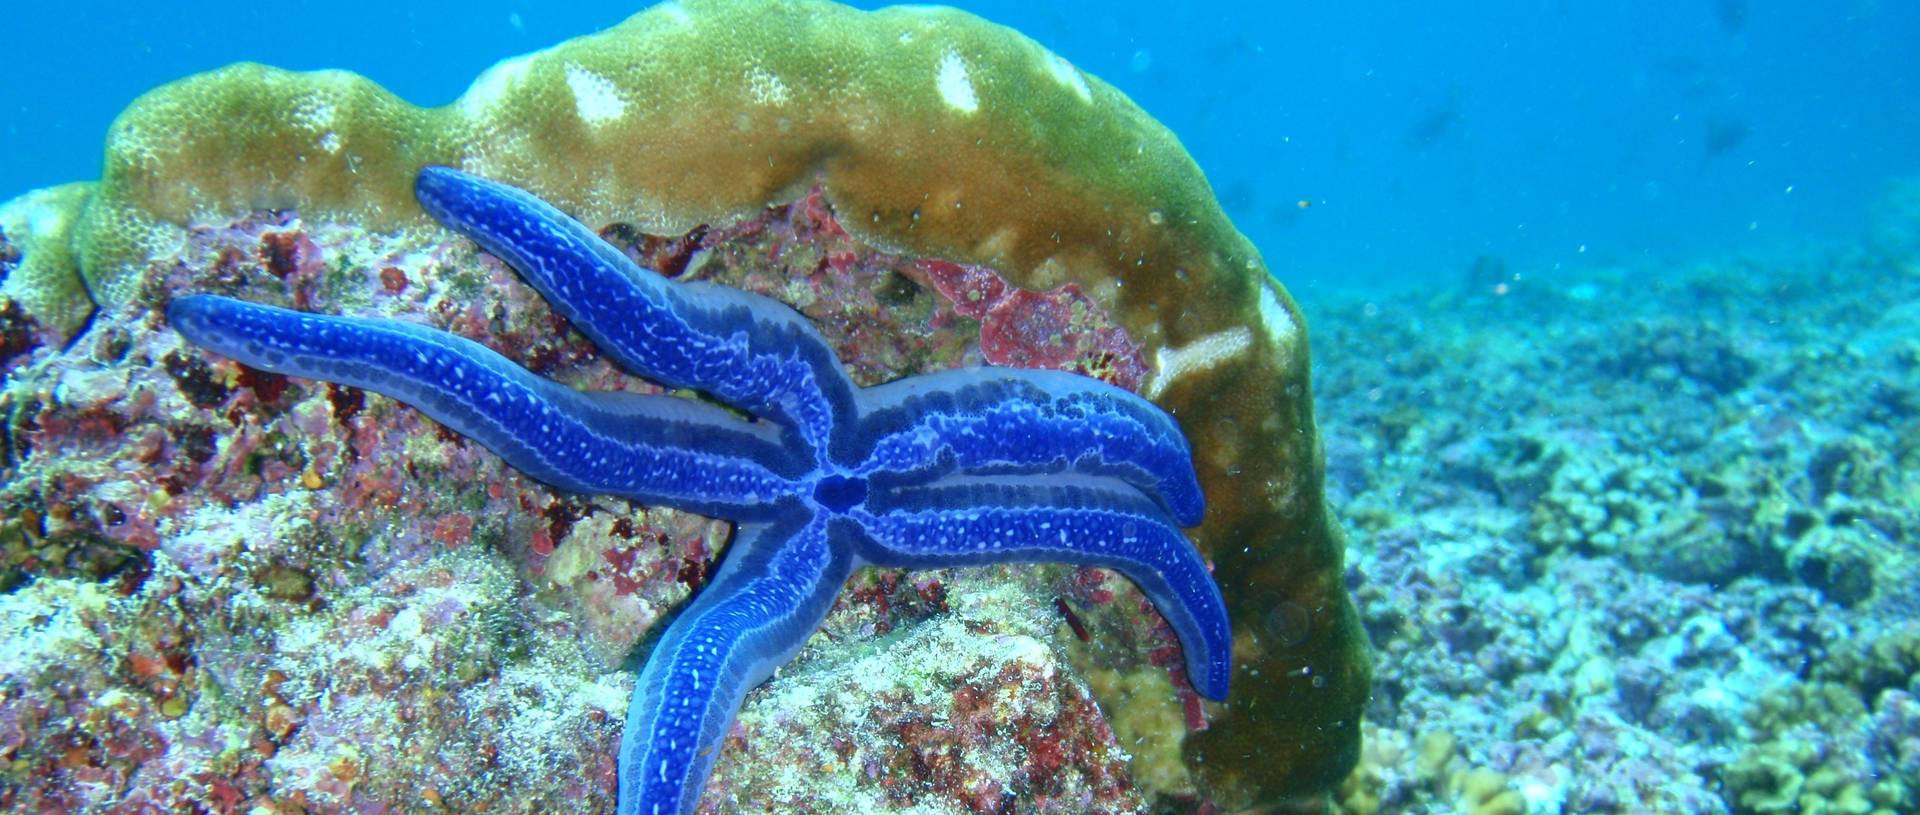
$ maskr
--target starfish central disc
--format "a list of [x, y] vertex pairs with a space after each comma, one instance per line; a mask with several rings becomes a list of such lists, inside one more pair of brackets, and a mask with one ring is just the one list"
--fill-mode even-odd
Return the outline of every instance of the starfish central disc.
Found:
[[868, 493], [868, 484], [865, 478], [837, 475], [830, 475], [820, 479], [816, 484], [813, 495], [816, 502], [822, 507], [836, 514], [842, 514], [866, 501]]
[[733, 409], [671, 396], [583, 392], [534, 375], [481, 343], [410, 323], [308, 314], [207, 295], [178, 297], [168, 307], [169, 322], [189, 339], [256, 368], [368, 388], [403, 400], [502, 456], [512, 467], [558, 488], [686, 510], [738, 523], [734, 543], [704, 589], [658, 639], [636, 683], [619, 758], [619, 813], [692, 813], [729, 724], [747, 692], [795, 654], [829, 611], [852, 569], [864, 565], [916, 568], [1050, 561], [1114, 568], [1133, 580], [1162, 613], [1185, 649], [1189, 680], [1202, 696], [1222, 700], [1228, 691], [1232, 643], [1225, 606], [1206, 564], [1179, 528], [1198, 524], [1205, 509], [1187, 441], [1172, 418], [1133, 393], [1065, 372], [995, 368], [955, 369], [864, 388], [854, 385], [828, 343], [806, 319], [779, 302], [721, 286], [678, 284], [635, 265], [588, 228], [522, 190], [446, 168], [427, 168], [415, 188], [426, 211], [507, 262], [620, 367], [664, 385], [693, 389]]

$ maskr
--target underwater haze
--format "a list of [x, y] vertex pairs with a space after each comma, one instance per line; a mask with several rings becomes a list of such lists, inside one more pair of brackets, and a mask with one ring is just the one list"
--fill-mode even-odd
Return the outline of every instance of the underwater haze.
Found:
[[[937, 126], [816, 131], [783, 111], [755, 137], [853, 159], [782, 182], [772, 147], [730, 164], [700, 116], [662, 117], [664, 164], [633, 161], [686, 188], [633, 190], [518, 151], [569, 145], [484, 90], [484, 165], [566, 211], [448, 169], [420, 175], [425, 210], [486, 248], [412, 220], [418, 160], [472, 135], [386, 122], [341, 134], [425, 133], [450, 140], [416, 152], [365, 142], [367, 180], [301, 179], [316, 210], [173, 212], [189, 195], [140, 185], [28, 192], [100, 177], [111, 121], [143, 92], [236, 62], [358, 72], [416, 106], [448, 106], [494, 64], [621, 23], [643, 6], [602, 2], [155, 4], [80, 0], [10, 8], [1, 107], [0, 313], [0, 812], [632, 812], [641, 806], [625, 762], [672, 762], [678, 734], [620, 741], [630, 706], [728, 702], [696, 671], [655, 667], [705, 585], [727, 590], [735, 515], [767, 552], [831, 551], [815, 574], [748, 561], [813, 593], [770, 614], [786, 628], [729, 667], [787, 665], [679, 757], [676, 812], [729, 813], [1670, 813], [1920, 814], [1920, 3], [1903, 0], [1510, 0], [1372, 3], [991, 0], [954, 5], [1041, 42], [1070, 115], [1180, 156], [1070, 69], [1104, 79], [1173, 132], [1279, 289], [1209, 211], [1165, 216], [1206, 193], [1183, 163], [1129, 159], [1040, 114], [995, 119], [972, 82], [1014, 75], [972, 52], [939, 61]], [[691, 337], [715, 320], [731, 342], [789, 343], [824, 406], [808, 423], [724, 365], [653, 366], [595, 288], [534, 280], [503, 212], [544, 228], [598, 231], [555, 265], [599, 269], [620, 253], [667, 277], [709, 283], [630, 335]], [[785, 528], [756, 486], [735, 497], [692, 476], [620, 497], [571, 491], [632, 450], [699, 457], [816, 514]], [[622, 127], [628, 99], [678, 98], [641, 68], [611, 79], [568, 65], [556, 130]], [[891, 410], [937, 463], [779, 458]], [[549, 417], [614, 422], [668, 439], [542, 455]], [[742, 132], [789, 89], [759, 65], [709, 99]], [[47, 263], [85, 241], [111, 284], [29, 303]], [[542, 423], [500, 421], [460, 379], [472, 371], [528, 386]], [[982, 529], [1035, 533], [1051, 567], [1011, 566], [951, 541]], [[709, 219], [707, 179], [741, 165], [742, 186], [813, 192]], [[866, 547], [920, 568], [837, 572], [854, 517], [912, 540]], [[188, 149], [180, 185], [267, 184]], [[1124, 548], [1087, 521], [1080, 551], [1050, 525], [1080, 511], [1124, 515]], [[822, 96], [814, 119], [918, 110], [899, 100]], [[956, 111], [1016, 133], [947, 144]], [[469, 366], [440, 381], [406, 363], [446, 349]], [[116, 218], [69, 244], [67, 216], [89, 205]], [[881, 383], [975, 365], [904, 397]], [[943, 44], [885, 30], [871, 55]], [[609, 420], [572, 390], [626, 391]], [[1086, 378], [991, 379], [1011, 367], [1064, 369]], [[996, 449], [969, 471], [950, 431]], [[922, 216], [942, 185], [980, 196]], [[1133, 548], [1142, 527], [1176, 554], [1157, 561]], [[901, 159], [921, 136], [954, 166]], [[939, 522], [888, 528], [908, 504]], [[1019, 255], [1053, 228], [1057, 254]], [[101, 303], [91, 318], [35, 303]], [[914, 203], [886, 208], [895, 178]], [[733, 409], [694, 412], [696, 392]]]
[[[1202, 166], [1230, 215], [1299, 297], [1322, 285], [1385, 281], [1426, 285], [1464, 275], [1477, 256], [1493, 254], [1518, 271], [1681, 258], [1700, 252], [1792, 249], [1810, 238], [1851, 234], [1888, 178], [1920, 171], [1920, 65], [1910, 45], [1920, 39], [1920, 6], [1872, 0], [1811, 4], [1740, 0], [1339, 4], [1179, 2], [1150, 3], [977, 2], [957, 6], [1021, 31], [1126, 92], [1178, 135]], [[297, 70], [344, 68], [365, 74], [416, 105], [447, 104], [490, 63], [621, 21], [640, 7], [631, 3], [320, 3], [136, 5], [87, 0], [66, 4], [27, 4], [8, 13], [15, 72], [0, 88], [0, 190], [19, 191], [98, 175], [100, 140], [113, 116], [136, 96], [160, 83], [244, 59]]]

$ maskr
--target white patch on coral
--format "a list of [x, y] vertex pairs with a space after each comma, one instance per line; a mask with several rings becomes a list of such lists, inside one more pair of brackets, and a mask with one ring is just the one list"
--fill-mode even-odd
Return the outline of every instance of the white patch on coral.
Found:
[[691, 22], [693, 16], [678, 2], [666, 2], [655, 6], [652, 10], [665, 16], [677, 23], [684, 24]]
[[34, 191], [6, 203], [4, 209], [0, 214], [0, 225], [4, 225], [15, 241], [24, 241], [28, 236], [57, 234], [66, 231], [74, 209], [57, 204], [50, 188]]
[[[401, 609], [391, 617], [387, 627], [387, 635], [398, 639], [403, 642], [421, 642], [425, 636], [426, 624], [417, 606], [408, 606]], [[430, 652], [421, 648], [411, 648], [405, 650], [399, 657], [401, 665], [411, 671], [423, 670], [431, 667]]]
[[317, 145], [326, 152], [337, 153], [341, 146], [340, 137], [332, 130], [336, 114], [336, 108], [330, 101], [318, 94], [309, 94], [296, 102], [289, 116], [290, 124], [315, 133]]
[[28, 583], [18, 590], [0, 595], [0, 636], [7, 644], [0, 652], [0, 676], [27, 677], [53, 666], [75, 663], [77, 655], [102, 653], [107, 646], [100, 636], [100, 620], [117, 600], [103, 585], [84, 581], [43, 579]]
[[1180, 348], [1163, 347], [1157, 351], [1155, 360], [1156, 374], [1143, 389], [1143, 394], [1150, 399], [1157, 399], [1176, 381], [1191, 374], [1211, 369], [1244, 353], [1252, 345], [1252, 333], [1246, 326], [1238, 326], [1202, 338]]
[[1044, 51], [1043, 61], [1051, 77], [1071, 89], [1084, 102], [1092, 102], [1091, 89], [1081, 74], [1069, 61], [1050, 51]]
[[536, 52], [502, 60], [491, 66], [478, 76], [456, 103], [461, 111], [470, 116], [483, 113], [492, 108], [526, 76], [533, 60], [541, 52]]
[[950, 50], [944, 54], [939, 65], [936, 80], [939, 93], [945, 103], [950, 107], [967, 114], [975, 113], [980, 105], [965, 62], [958, 53]]
[[301, 126], [316, 130], [325, 130], [330, 128], [335, 118], [335, 107], [328, 101], [316, 95], [311, 95], [304, 98], [295, 106], [294, 119]]
[[750, 96], [759, 105], [784, 106], [790, 99], [789, 88], [774, 74], [759, 66], [755, 66], [747, 70], [746, 79]]
[[1273, 347], [1283, 349], [1291, 345], [1297, 334], [1297, 327], [1290, 314], [1280, 302], [1277, 293], [1271, 285], [1263, 285], [1260, 292], [1259, 313], [1263, 329]]
[[570, 63], [565, 66], [566, 81], [575, 98], [577, 115], [589, 125], [598, 126], [620, 119], [626, 113], [626, 103], [621, 97], [618, 88], [610, 79]]
[[[952, 706], [954, 689], [982, 677], [994, 677], [988, 700], [998, 722], [1018, 717], [1063, 724], [1068, 713], [1050, 690], [1056, 688], [1086, 699], [1080, 680], [1067, 678], [1060, 656], [1047, 642], [1055, 618], [1040, 617], [1042, 609], [1015, 580], [992, 587], [982, 580], [960, 576], [951, 587], [949, 612], [927, 622], [896, 629], [883, 648], [821, 649], [816, 657], [770, 682], [745, 702], [738, 724], [753, 740], [792, 736], [804, 744], [802, 751], [826, 751], [829, 735], [859, 745], [885, 738], [889, 727], [874, 711], [897, 708], [943, 711]], [[862, 773], [795, 772], [771, 777], [766, 783], [774, 799], [805, 796], [822, 812], [891, 812], [906, 815], [928, 815], [949, 810], [924, 807], [903, 810], [888, 804], [883, 791]], [[1019, 755], [971, 744], [951, 757], [961, 766], [989, 777], [1013, 777], [1024, 761]], [[1105, 748], [1105, 759], [1125, 760], [1125, 751], [1114, 745]], [[998, 629], [993, 636], [979, 636], [977, 627], [989, 621]]]
[[503, 664], [494, 683], [480, 682], [459, 693], [467, 709], [481, 710], [497, 704], [501, 696], [526, 702], [513, 706], [513, 715], [498, 723], [505, 747], [497, 758], [509, 772], [527, 775], [551, 770], [551, 756], [564, 754], [584, 723], [595, 713], [615, 721], [622, 719], [631, 700], [631, 683], [622, 683], [620, 673], [601, 674], [584, 663], [575, 649], [542, 647], [530, 662], [510, 662]]
[[[314, 524], [306, 518], [314, 510], [314, 491], [293, 490], [231, 507], [211, 503], [183, 517], [161, 522], [159, 548], [182, 572], [203, 580], [214, 580], [241, 555], [248, 542], [269, 538], [278, 541], [293, 540], [310, 531]], [[268, 549], [264, 554], [273, 554], [277, 549]], [[263, 552], [253, 552], [251, 556], [260, 556]]]

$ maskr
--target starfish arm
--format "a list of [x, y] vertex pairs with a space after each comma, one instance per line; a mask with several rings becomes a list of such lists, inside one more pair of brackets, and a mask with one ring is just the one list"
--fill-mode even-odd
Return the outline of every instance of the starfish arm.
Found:
[[1200, 695], [1220, 701], [1227, 696], [1231, 667], [1231, 628], [1221, 592], [1196, 549], [1159, 508], [1128, 487], [1101, 479], [1072, 476], [952, 477], [927, 486], [877, 493], [850, 514], [865, 532], [858, 553], [865, 562], [894, 567], [925, 568], [1012, 562], [1059, 562], [1112, 568], [1132, 580], [1155, 605], [1182, 643], [1189, 678]]
[[1091, 378], [1058, 371], [979, 368], [954, 370], [900, 380], [860, 392], [862, 419], [857, 448], [847, 454], [896, 483], [924, 482], [952, 474], [1039, 473], [1075, 473], [1119, 479], [1156, 501], [1181, 527], [1199, 524], [1205, 506], [1188, 445], [1174, 419], [1138, 395]]
[[688, 608], [672, 622], [651, 653], [636, 683], [620, 750], [618, 809], [619, 815], [685, 815], [695, 809], [721, 743], [746, 693], [796, 654], [827, 613], [855, 563], [848, 546], [833, 544], [825, 515], [798, 515], [768, 523], [742, 525], [719, 571]]
[[262, 370], [368, 388], [403, 401], [495, 452], [522, 473], [567, 491], [617, 495], [721, 517], [744, 519], [764, 516], [773, 500], [795, 490], [792, 476], [812, 466], [778, 443], [767, 428], [742, 421], [718, 408], [672, 397], [614, 393], [586, 394], [534, 375], [481, 344], [450, 334], [396, 321], [316, 315], [201, 294], [176, 299], [168, 306], [168, 321], [192, 342]]
[[677, 284], [637, 265], [582, 224], [523, 190], [442, 167], [427, 167], [416, 179], [416, 195], [427, 212], [504, 260], [615, 362], [632, 372], [669, 385], [699, 389], [743, 411], [787, 423], [813, 451], [823, 451], [836, 424], [852, 412], [853, 387], [829, 346], [813, 326], [786, 305], [759, 295], [709, 284]]

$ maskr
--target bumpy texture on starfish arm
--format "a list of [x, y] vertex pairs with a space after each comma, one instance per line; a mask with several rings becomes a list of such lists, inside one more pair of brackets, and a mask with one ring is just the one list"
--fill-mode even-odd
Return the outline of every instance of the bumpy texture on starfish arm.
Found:
[[752, 421], [677, 397], [581, 393], [531, 374], [476, 342], [397, 322], [311, 315], [210, 296], [179, 297], [168, 309], [169, 320], [191, 340], [261, 369], [367, 387], [409, 403], [494, 451], [518, 469], [562, 489], [619, 495], [741, 522], [735, 542], [712, 581], [662, 635], [637, 682], [620, 753], [620, 813], [687, 813], [693, 811], [723, 735], [748, 690], [797, 652], [826, 613], [851, 570], [866, 563], [916, 567], [1054, 561], [1111, 567], [1135, 581], [1162, 612], [1183, 644], [1192, 685], [1205, 697], [1223, 699], [1229, 686], [1231, 634], [1220, 591], [1179, 527], [1197, 522], [1204, 508], [1186, 440], [1170, 417], [1131, 392], [1067, 373], [980, 368], [914, 377], [867, 390], [853, 386], [829, 346], [803, 317], [773, 300], [719, 286], [673, 283], [637, 266], [582, 225], [521, 190], [444, 168], [423, 170], [415, 189], [427, 210], [510, 263], [613, 360], [638, 375], [699, 390], [754, 417]]
[[1003, 369], [958, 369], [912, 377], [857, 392], [863, 435], [842, 459], [863, 462], [863, 471], [883, 473], [902, 483], [919, 483], [950, 474], [1002, 474], [1068, 471], [1120, 479], [1161, 504], [1182, 527], [1200, 523], [1204, 501], [1192, 474], [1190, 449], [1179, 429], [1164, 412], [1131, 394], [1095, 379], [1058, 371]]
[[881, 565], [918, 568], [1017, 562], [1062, 562], [1113, 568], [1134, 582], [1161, 612], [1182, 642], [1189, 678], [1201, 695], [1218, 700], [1226, 695], [1231, 667], [1225, 653], [1207, 644], [1231, 642], [1227, 615], [1209, 613], [1221, 600], [1217, 585], [1186, 539], [1160, 509], [1133, 492], [1071, 475], [1051, 475], [1014, 479], [947, 478], [920, 489], [878, 494], [853, 514], [872, 547], [859, 551], [866, 561]]
[[844, 521], [829, 521], [824, 515], [796, 513], [795, 517], [767, 524], [742, 525], [722, 567], [655, 647], [637, 681], [623, 736], [619, 799], [621, 812], [666, 812], [693, 811], [720, 744], [747, 692], [796, 654], [827, 613], [855, 563], [846, 545], [829, 545], [829, 535], [845, 535]]
[[1090, 378], [1054, 371], [962, 370], [905, 379], [861, 392], [855, 387], [813, 325], [785, 305], [754, 294], [703, 282], [676, 284], [637, 266], [588, 228], [523, 190], [442, 168], [426, 168], [415, 187], [424, 208], [511, 265], [620, 367], [663, 384], [699, 389], [742, 410], [789, 425], [821, 458], [847, 469], [933, 467], [944, 454], [960, 470], [1057, 469], [1057, 460], [1127, 480], [1165, 504], [1184, 527], [1199, 523], [1202, 501], [1184, 436], [1165, 413], [1131, 394]]
[[851, 413], [853, 386], [815, 328], [785, 305], [743, 291], [702, 283], [677, 285], [639, 267], [583, 225], [521, 189], [432, 166], [421, 173], [415, 187], [424, 209], [511, 265], [612, 360], [633, 373], [671, 386], [696, 388], [749, 413], [783, 422], [816, 450], [823, 448], [837, 417]]
[[368, 388], [411, 404], [456, 431], [481, 443], [527, 475], [569, 491], [615, 495], [730, 519], [768, 517], [771, 500], [792, 493], [792, 478], [813, 466], [775, 443], [768, 427], [747, 423], [716, 407], [673, 397], [615, 393], [583, 393], [534, 375], [475, 341], [397, 321], [315, 315], [201, 294], [175, 299], [168, 308], [169, 322], [193, 342], [260, 369]]

